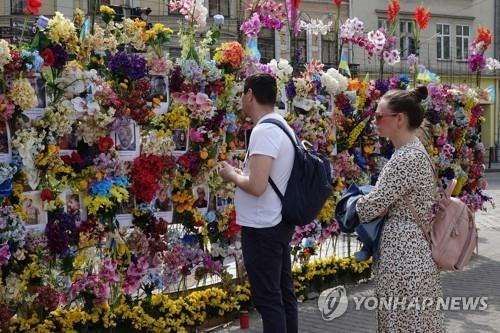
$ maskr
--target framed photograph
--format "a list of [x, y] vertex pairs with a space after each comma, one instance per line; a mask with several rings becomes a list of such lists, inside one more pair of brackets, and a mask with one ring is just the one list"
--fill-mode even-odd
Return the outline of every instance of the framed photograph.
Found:
[[43, 115], [45, 107], [47, 106], [46, 86], [44, 81], [40, 74], [38, 73], [33, 76], [28, 78], [28, 79], [34, 90], [37, 97], [37, 105], [33, 108], [22, 112], [31, 120], [37, 120]]
[[78, 148], [78, 139], [76, 131], [76, 127], [73, 127], [71, 132], [67, 134], [60, 138], [58, 143], [60, 150], [60, 154], [63, 155], [69, 155]]
[[29, 192], [24, 192], [23, 195], [24, 198], [21, 203], [26, 213], [28, 218], [25, 222], [27, 228], [32, 229], [43, 229], [47, 223], [48, 217], [46, 212], [43, 207], [43, 202], [41, 199], [41, 191], [31, 191]]
[[139, 143], [140, 133], [139, 126], [133, 121], [128, 122], [130, 123], [123, 124], [119, 126], [113, 134], [115, 145], [116, 150], [122, 160], [132, 160], [140, 154], [140, 141]]
[[116, 215], [116, 219], [119, 223], [121, 228], [122, 227], [128, 227], [132, 226], [132, 210], [134, 209], [135, 205], [135, 201], [133, 196], [129, 194], [129, 198], [128, 201], [120, 203], [117, 208]]
[[207, 211], [209, 203], [209, 189], [208, 185], [198, 185], [200, 186], [195, 186], [193, 189], [193, 194], [195, 198], [195, 203], [194, 201], [193, 207], [199, 208], [200, 210], [203, 214]]
[[233, 203], [233, 198], [216, 196], [216, 208], [218, 211], [222, 211], [226, 209], [227, 209], [228, 206]]
[[175, 152], [179, 153], [183, 153], [187, 151], [188, 145], [188, 129], [174, 129], [173, 128], [172, 133], [173, 140], [175, 144]]
[[81, 195], [77, 193], [75, 193], [70, 190], [66, 190], [59, 194], [64, 203], [64, 211], [69, 214], [75, 217], [77, 224], [86, 219], [86, 212], [85, 208], [83, 204], [83, 199]]
[[168, 80], [168, 76], [162, 75], [151, 74], [149, 75], [150, 85], [150, 91], [149, 100], [152, 100], [154, 98], [161, 98], [163, 102], [168, 104], [169, 97]]
[[10, 140], [10, 130], [8, 124], [5, 122], [0, 122], [0, 162], [5, 163], [10, 163], [11, 161], [12, 154]]
[[172, 194], [171, 194], [172, 190], [166, 187], [161, 187], [156, 194], [156, 195], [151, 204], [151, 207], [154, 212], [155, 216], [160, 217], [168, 221], [171, 221], [173, 216], [173, 203], [171, 199]]

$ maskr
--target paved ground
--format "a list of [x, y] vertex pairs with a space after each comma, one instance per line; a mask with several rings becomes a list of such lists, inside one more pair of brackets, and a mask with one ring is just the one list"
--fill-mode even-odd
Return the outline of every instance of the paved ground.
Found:
[[[500, 208], [493, 209], [488, 205], [488, 212], [480, 212], [476, 214], [476, 221], [480, 229], [479, 234], [479, 253], [466, 270], [459, 272], [442, 272], [442, 281], [445, 296], [488, 296], [487, 309], [482, 311], [445, 311], [447, 332], [481, 333], [500, 332], [500, 245]], [[317, 304], [317, 300], [307, 301], [299, 305], [299, 332], [303, 333], [330, 332], [348, 332], [352, 333], [375, 332], [376, 328], [375, 315], [374, 311], [363, 310], [357, 311], [352, 298], [356, 296], [372, 296], [374, 292], [374, 283], [371, 281], [360, 285], [346, 286], [349, 303], [348, 309], [344, 315], [331, 321], [322, 320]], [[216, 332], [262, 332], [261, 320], [257, 312], [252, 312], [250, 320], [250, 330], [240, 330], [237, 322], [227, 327]], [[490, 185], [489, 195], [493, 196], [499, 207], [500, 205], [500, 172], [487, 173], [487, 178]]]

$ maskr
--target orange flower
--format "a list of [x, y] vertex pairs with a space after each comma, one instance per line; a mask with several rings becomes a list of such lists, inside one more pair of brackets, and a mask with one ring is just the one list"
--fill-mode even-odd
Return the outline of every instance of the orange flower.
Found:
[[477, 43], [482, 41], [484, 44], [484, 50], [486, 50], [488, 48], [492, 41], [492, 35], [490, 30], [486, 28], [478, 28], [476, 38]]
[[424, 6], [420, 6], [418, 7], [417, 7], [414, 14], [414, 18], [418, 25], [420, 30], [423, 30], [427, 28], [429, 22], [430, 16], [430, 12], [423, 7]]
[[348, 87], [347, 90], [350, 91], [356, 91], [360, 90], [361, 86], [361, 82], [357, 79], [349, 79]]
[[244, 52], [243, 48], [240, 43], [236, 42], [231, 42], [223, 45], [223, 55], [224, 61], [225, 63], [229, 63], [234, 69], [238, 69], [240, 67], [243, 60], [243, 56]]
[[400, 10], [400, 5], [399, 0], [392, 0], [387, 9], [388, 13], [388, 21], [392, 24], [398, 15]]

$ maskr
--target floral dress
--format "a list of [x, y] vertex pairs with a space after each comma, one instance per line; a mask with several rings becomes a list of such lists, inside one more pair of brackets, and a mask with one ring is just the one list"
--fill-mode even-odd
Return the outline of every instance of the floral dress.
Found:
[[[396, 150], [391, 158], [384, 167], [373, 190], [358, 200], [356, 208], [361, 221], [366, 222], [387, 212], [387, 217], [379, 245], [380, 257], [374, 268], [376, 284], [376, 293], [379, 298], [379, 305], [377, 310], [378, 332], [390, 333], [395, 332], [444, 332], [444, 314], [436, 308], [437, 299], [443, 296], [439, 270], [432, 258], [430, 249], [422, 232], [402, 196], [412, 203], [420, 219], [424, 219], [434, 202], [435, 184], [432, 168], [426, 156], [412, 147], [424, 148], [417, 137], [410, 142]], [[422, 304], [423, 299], [432, 300], [434, 306], [404, 307], [395, 303], [390, 306], [382, 304], [382, 300], [386, 301], [391, 299]]]

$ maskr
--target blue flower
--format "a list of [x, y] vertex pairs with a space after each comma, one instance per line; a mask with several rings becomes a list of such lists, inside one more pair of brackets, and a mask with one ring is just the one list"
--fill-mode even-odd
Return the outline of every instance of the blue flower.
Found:
[[48, 25], [49, 19], [47, 17], [43, 16], [39, 16], [39, 17], [36, 22], [37, 27], [41, 29], [45, 29]]
[[96, 196], [98, 195], [106, 197], [110, 197], [111, 195], [110, 191], [112, 186], [112, 182], [111, 181], [106, 179], [106, 180], [101, 181], [96, 183], [91, 186], [90, 190], [91, 194]]
[[184, 244], [189, 245], [194, 245], [196, 244], [198, 240], [196, 236], [192, 235], [185, 234], [182, 238], [181, 240]]
[[214, 220], [215, 222], [216, 217], [217, 217], [214, 211], [209, 211], [205, 216], [206, 221], [209, 223], [213, 222]]
[[314, 245], [314, 241], [310, 238], [304, 238], [302, 241], [302, 246], [305, 248], [312, 248]]
[[124, 176], [117, 176], [113, 178], [114, 183], [119, 186], [125, 188], [128, 186], [129, 182], [128, 177]]
[[214, 16], [214, 23], [217, 25], [223, 25], [224, 23], [224, 16], [219, 14], [215, 15]]

